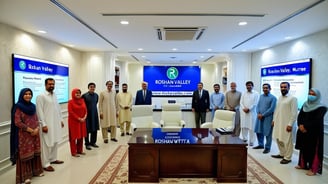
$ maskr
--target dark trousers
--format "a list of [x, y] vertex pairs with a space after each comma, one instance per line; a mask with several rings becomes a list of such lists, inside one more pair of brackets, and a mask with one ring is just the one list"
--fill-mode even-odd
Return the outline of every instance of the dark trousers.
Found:
[[204, 123], [205, 123], [206, 119], [206, 112], [195, 112], [195, 120], [196, 128], [200, 128], [200, 125]]
[[85, 144], [86, 146], [95, 144], [97, 140], [97, 131], [93, 131], [95, 132], [87, 133], [87, 136], [85, 138]]

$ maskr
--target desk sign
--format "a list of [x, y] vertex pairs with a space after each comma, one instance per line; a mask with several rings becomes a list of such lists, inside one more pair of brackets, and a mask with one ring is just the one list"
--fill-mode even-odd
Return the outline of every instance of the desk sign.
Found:
[[198, 143], [198, 140], [208, 136], [208, 129], [192, 128], [153, 128], [152, 132], [152, 136], [154, 140], [154, 143], [159, 144], [193, 144]]

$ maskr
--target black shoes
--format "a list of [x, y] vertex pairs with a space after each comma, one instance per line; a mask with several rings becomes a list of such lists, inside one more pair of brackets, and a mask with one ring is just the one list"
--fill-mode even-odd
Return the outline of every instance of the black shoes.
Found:
[[255, 149], [263, 149], [264, 147], [259, 145], [255, 147], [252, 148]]
[[270, 152], [270, 150], [266, 149], [264, 149], [263, 154], [266, 154]]
[[271, 157], [276, 158], [280, 158], [278, 159], [283, 158], [284, 158], [284, 157], [278, 154], [279, 155], [271, 155]]
[[87, 145], [86, 148], [88, 150], [92, 150], [91, 146], [89, 145]]
[[291, 162], [291, 160], [282, 159], [280, 162], [280, 164], [287, 164]]
[[99, 148], [99, 146], [95, 144], [91, 144], [91, 146], [95, 148]]
[[107, 144], [108, 143], [108, 139], [104, 140], [104, 143]]
[[118, 140], [114, 138], [112, 138], [111, 141], [116, 142], [118, 142]]
[[[126, 134], [122, 133], [121, 132], [121, 136], [124, 136]], [[128, 136], [128, 133], [127, 134]]]

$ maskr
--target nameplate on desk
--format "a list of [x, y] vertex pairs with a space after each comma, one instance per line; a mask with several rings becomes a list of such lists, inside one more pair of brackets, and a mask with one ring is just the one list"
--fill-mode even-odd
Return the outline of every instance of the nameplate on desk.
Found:
[[[203, 135], [206, 130], [205, 134], [208, 135], [208, 130], [209, 129], [202, 129], [182, 128], [176, 129], [164, 128], [153, 128], [152, 132], [152, 136], [154, 140], [154, 143], [159, 144], [195, 144], [200, 137], [198, 136]], [[201, 137], [205, 137], [205, 136], [201, 136]]]

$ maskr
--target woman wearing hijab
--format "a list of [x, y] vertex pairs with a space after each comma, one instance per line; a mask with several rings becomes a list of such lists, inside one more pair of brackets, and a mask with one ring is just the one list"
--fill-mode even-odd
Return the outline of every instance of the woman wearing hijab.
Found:
[[322, 174], [323, 154], [323, 150], [324, 138], [323, 136], [324, 132], [323, 128], [324, 124], [324, 116], [327, 110], [327, 107], [321, 103], [321, 96], [320, 91], [312, 87], [309, 92], [308, 99], [303, 105], [297, 119], [298, 123], [298, 128], [297, 135], [296, 144], [295, 148], [300, 150], [299, 154], [299, 158], [298, 165], [294, 168], [299, 169], [308, 169], [307, 175], [311, 176], [316, 175], [316, 173]]
[[31, 101], [33, 94], [32, 90], [28, 88], [23, 88], [20, 92], [18, 102], [13, 106], [11, 114], [11, 136], [10, 134], [11, 142], [11, 160], [13, 165], [17, 164], [16, 165], [16, 183], [31, 183], [32, 176], [43, 176], [43, 169], [41, 163], [41, 157], [40, 155], [41, 151], [40, 147], [39, 126], [38, 118], [37, 118], [35, 105]]
[[83, 138], [87, 136], [86, 125], [87, 109], [84, 101], [81, 97], [81, 93], [80, 89], [75, 88], [74, 90], [73, 88], [71, 95], [72, 95], [72, 99], [68, 101], [68, 114], [69, 112], [68, 120], [69, 128], [69, 139], [70, 145], [71, 155], [75, 157], [79, 157], [79, 154], [84, 155], [86, 154], [83, 151]]

